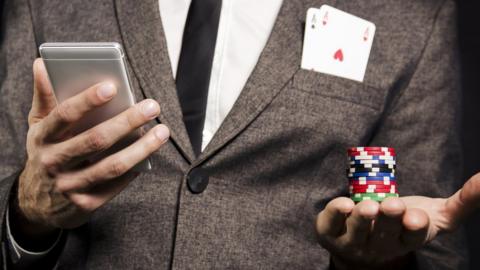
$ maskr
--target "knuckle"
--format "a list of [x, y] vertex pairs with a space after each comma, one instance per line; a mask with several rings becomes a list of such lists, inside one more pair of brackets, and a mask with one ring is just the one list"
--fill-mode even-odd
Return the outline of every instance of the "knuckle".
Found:
[[146, 152], [150, 153], [155, 151], [162, 146], [165, 142], [158, 139], [154, 134], [150, 134], [150, 137], [146, 140], [145, 141], [145, 146]]
[[53, 190], [56, 192], [61, 194], [68, 191], [68, 190], [64, 184], [65, 183], [65, 179], [63, 179], [61, 175], [58, 175], [53, 183]]
[[132, 129], [136, 128], [147, 121], [146, 118], [141, 111], [141, 109], [137, 107], [135, 107], [131, 109], [133, 110], [127, 112], [125, 116], [125, 120], [127, 125]]
[[42, 143], [42, 137], [43, 137], [39, 129], [38, 128], [30, 127], [27, 134], [27, 144], [29, 143], [33, 143], [33, 145], [41, 145]]
[[109, 173], [110, 175], [114, 177], [118, 177], [126, 173], [128, 169], [128, 167], [125, 163], [120, 161], [113, 162], [111, 166], [110, 164]]
[[85, 96], [84, 98], [84, 102], [87, 107], [88, 108], [92, 109], [102, 104], [103, 103], [100, 99], [97, 94], [97, 88], [95, 87], [93, 87], [89, 89], [91, 91], [87, 91]]
[[108, 146], [108, 142], [105, 136], [100, 132], [95, 130], [90, 130], [87, 136], [87, 147], [91, 150], [95, 151], [99, 150], [103, 150], [107, 148]]
[[85, 186], [84, 189], [89, 189], [95, 186], [96, 184], [97, 186], [97, 182], [95, 178], [92, 178], [92, 176], [85, 176], [84, 179]]
[[39, 156], [39, 161], [40, 165], [49, 171], [53, 170], [57, 167], [58, 163], [56, 159], [55, 159], [53, 155], [45, 153], [41, 153]]
[[71, 122], [75, 120], [71, 113], [71, 106], [68, 102], [64, 102], [62, 103], [56, 107], [55, 111], [57, 116], [61, 121], [66, 122]]
[[81, 210], [88, 212], [95, 210], [95, 207], [94, 200], [87, 196], [79, 195], [80, 196], [71, 197], [71, 201], [75, 204], [75, 206]]
[[136, 123], [139, 122], [138, 119], [139, 113], [135, 112], [129, 112], [125, 115], [124, 119], [126, 126], [127, 126], [131, 129], [135, 128], [137, 126]]
[[72, 160], [74, 157], [73, 153], [66, 151], [61, 151], [63, 152], [58, 152], [55, 159], [59, 162], [58, 163], [64, 164]]
[[32, 126], [34, 123], [35, 116], [33, 111], [31, 109], [28, 115], [27, 121], [28, 121], [29, 126]]

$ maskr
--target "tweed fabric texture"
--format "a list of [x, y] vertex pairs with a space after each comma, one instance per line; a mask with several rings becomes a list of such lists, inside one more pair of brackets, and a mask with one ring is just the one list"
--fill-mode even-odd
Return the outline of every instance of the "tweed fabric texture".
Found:
[[[69, 232], [56, 269], [329, 269], [329, 253], [317, 243], [314, 228], [315, 216], [332, 198], [349, 194], [344, 177], [346, 147], [361, 145], [386, 145], [396, 148], [401, 195], [448, 196], [459, 187], [461, 165], [458, 133], [460, 96], [455, 27], [455, 3], [450, 0], [357, 0], [285, 0], [269, 40], [254, 71], [229, 115], [202, 154], [195, 159], [182, 119], [158, 9], [158, 1], [104, 0], [87, 1], [75, 0], [7, 0], [4, 11], [0, 52], [0, 180], [0, 212], [4, 213], [11, 186], [16, 178], [7, 176], [23, 167], [28, 114], [33, 87], [31, 67], [40, 43], [60, 41], [115, 41], [123, 44], [137, 99], [152, 98], [160, 103], [162, 113], [158, 120], [171, 128], [171, 140], [152, 156], [153, 170], [138, 177], [117, 197], [96, 212], [88, 224]], [[377, 30], [364, 83], [360, 83], [300, 69], [303, 30], [307, 8], [328, 4], [374, 22]], [[439, 238], [415, 253], [417, 269], [461, 269], [467, 263], [463, 235], [460, 231]], [[185, 182], [187, 173], [194, 167], [203, 167], [210, 176], [209, 186], [199, 195], [190, 194]]]

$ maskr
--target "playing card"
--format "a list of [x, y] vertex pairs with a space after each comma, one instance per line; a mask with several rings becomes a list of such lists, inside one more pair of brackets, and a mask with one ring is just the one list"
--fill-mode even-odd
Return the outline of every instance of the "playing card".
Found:
[[305, 69], [363, 82], [375, 33], [376, 28], [373, 23], [334, 8], [324, 4], [320, 9], [310, 8], [307, 13], [306, 26], [302, 62], [301, 67]]

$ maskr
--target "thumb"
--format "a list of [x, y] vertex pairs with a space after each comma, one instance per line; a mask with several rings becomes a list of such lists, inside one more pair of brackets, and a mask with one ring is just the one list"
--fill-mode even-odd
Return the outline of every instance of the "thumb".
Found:
[[29, 124], [35, 123], [41, 120], [49, 114], [51, 110], [56, 107], [56, 100], [54, 94], [53, 89], [49, 80], [47, 72], [43, 61], [41, 58], [37, 58], [34, 62], [33, 66], [34, 84], [34, 91], [33, 96], [32, 105], [29, 116]]
[[455, 228], [462, 221], [467, 218], [470, 214], [478, 208], [480, 208], [480, 172], [470, 178], [459, 191], [447, 199], [446, 208], [447, 214], [451, 219]]

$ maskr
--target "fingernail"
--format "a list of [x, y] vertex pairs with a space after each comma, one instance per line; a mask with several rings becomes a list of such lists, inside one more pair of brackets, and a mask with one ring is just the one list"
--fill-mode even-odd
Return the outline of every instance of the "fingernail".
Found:
[[164, 141], [168, 139], [170, 132], [169, 134], [169, 129], [165, 126], [161, 125], [159, 126], [158, 126], [154, 132], [155, 135], [159, 140]]
[[100, 97], [104, 99], [108, 99], [112, 97], [115, 93], [115, 88], [114, 84], [110, 82], [106, 82], [101, 84], [98, 89], [97, 92]]
[[151, 118], [157, 116], [157, 115], [159, 112], [159, 107], [156, 102], [150, 101], [146, 101], [143, 105], [142, 107], [142, 111], [145, 116]]

